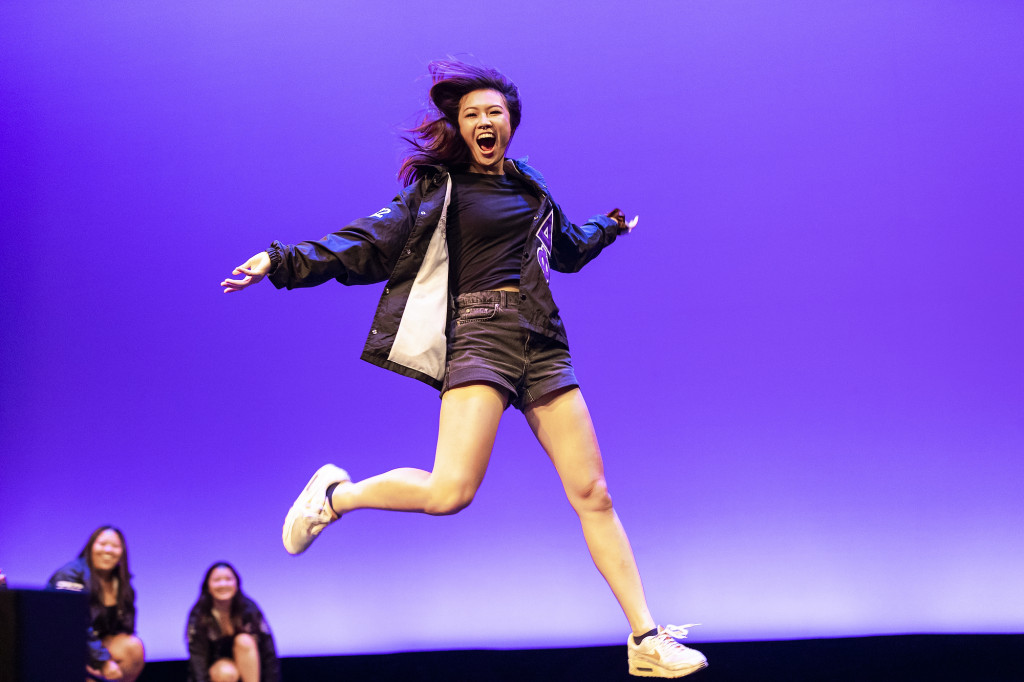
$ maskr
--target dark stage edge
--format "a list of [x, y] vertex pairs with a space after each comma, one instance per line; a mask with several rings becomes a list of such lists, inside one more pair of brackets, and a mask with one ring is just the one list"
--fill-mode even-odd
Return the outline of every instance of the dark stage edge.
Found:
[[[708, 656], [710, 666], [688, 678], [698, 682], [900, 682], [913, 681], [1024, 682], [1024, 634], [1018, 635], [903, 635], [850, 638], [746, 642], [691, 642]], [[577, 680], [589, 682], [639, 680], [627, 674], [625, 645], [562, 649], [433, 651], [375, 655], [287, 658], [281, 660], [282, 679], [286, 682], [349, 680], [497, 681], [552, 680]], [[186, 675], [185, 661], [156, 661], [148, 664], [138, 682], [182, 682]]]

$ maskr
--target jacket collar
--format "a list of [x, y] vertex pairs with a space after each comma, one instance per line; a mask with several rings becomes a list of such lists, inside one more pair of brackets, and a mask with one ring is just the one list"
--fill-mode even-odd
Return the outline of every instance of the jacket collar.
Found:
[[527, 163], [528, 157], [523, 157], [519, 159], [506, 160], [505, 165], [506, 173], [511, 173], [527, 180], [541, 189], [543, 193], [548, 194], [549, 192], [545, 179], [539, 172]]

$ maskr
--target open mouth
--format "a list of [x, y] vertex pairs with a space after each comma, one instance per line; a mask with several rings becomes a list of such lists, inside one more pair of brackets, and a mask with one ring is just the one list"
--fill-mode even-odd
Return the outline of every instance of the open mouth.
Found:
[[481, 150], [485, 153], [490, 153], [495, 149], [497, 141], [496, 136], [492, 133], [486, 132], [477, 137], [476, 141]]

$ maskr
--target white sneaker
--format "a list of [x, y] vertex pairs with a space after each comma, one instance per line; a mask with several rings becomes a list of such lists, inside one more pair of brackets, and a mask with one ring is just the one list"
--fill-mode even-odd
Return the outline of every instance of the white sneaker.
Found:
[[294, 555], [304, 552], [328, 524], [339, 518], [327, 502], [326, 489], [332, 484], [350, 481], [348, 473], [332, 464], [326, 464], [316, 471], [287, 513], [283, 528], [283, 543], [286, 551]]
[[684, 646], [675, 640], [679, 638], [685, 638], [688, 633], [687, 628], [697, 625], [690, 624], [681, 627], [669, 625], [664, 628], [659, 626], [657, 635], [646, 638], [636, 645], [631, 634], [627, 641], [629, 674], [634, 676], [666, 678], [679, 678], [697, 671], [707, 666], [707, 661], [704, 655], [698, 651]]

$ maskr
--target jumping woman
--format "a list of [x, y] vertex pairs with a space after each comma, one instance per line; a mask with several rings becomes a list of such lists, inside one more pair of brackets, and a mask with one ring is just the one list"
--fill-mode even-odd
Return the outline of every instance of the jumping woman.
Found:
[[550, 271], [576, 272], [634, 225], [617, 209], [576, 226], [554, 201], [542, 176], [520, 160], [506, 159], [506, 150], [521, 120], [521, 104], [517, 87], [497, 71], [453, 61], [432, 62], [431, 109], [408, 141], [412, 148], [398, 172], [406, 187], [388, 206], [320, 239], [287, 246], [276, 241], [235, 269], [221, 284], [226, 293], [241, 291], [268, 276], [277, 288], [310, 287], [332, 279], [347, 285], [386, 282], [361, 358], [441, 390], [440, 420], [433, 470], [400, 468], [353, 483], [345, 471], [329, 463], [315, 473], [286, 516], [282, 537], [288, 553], [303, 553], [327, 525], [356, 509], [378, 509], [452, 515], [469, 505], [484, 477], [502, 413], [510, 404], [520, 410], [552, 462], [579, 517], [591, 557], [620, 604], [633, 631], [627, 641], [629, 672], [636, 676], [677, 678], [707, 666], [704, 655], [677, 642], [686, 628], [658, 627], [650, 614], [632, 550], [609, 497], [596, 435], [572, 367], [567, 338], [549, 287]]

